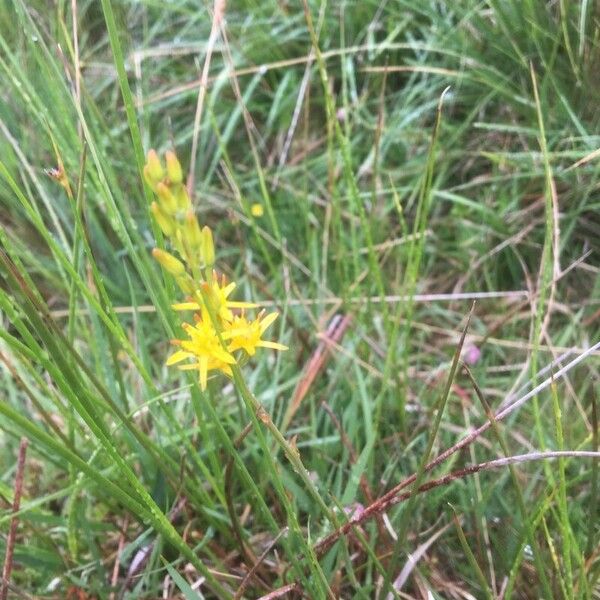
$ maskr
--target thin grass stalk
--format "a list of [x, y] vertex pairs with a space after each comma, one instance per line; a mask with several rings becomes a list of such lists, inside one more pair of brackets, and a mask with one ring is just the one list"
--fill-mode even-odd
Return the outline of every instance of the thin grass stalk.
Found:
[[[40, 216], [33, 209], [25, 196], [9, 173], [5, 165], [0, 160], [0, 173], [5, 179], [15, 194], [38, 230], [53, 253], [72, 280], [77, 282], [77, 287], [107, 328], [118, 340], [131, 359], [142, 376], [148, 384], [152, 386], [152, 379], [147, 372], [123, 331], [113, 310], [110, 315], [106, 314], [100, 302], [94, 295], [87, 285], [80, 277], [69, 260], [47, 230]], [[91, 255], [91, 251], [83, 236], [84, 248], [88, 247], [90, 266], [94, 269], [96, 264]], [[162, 305], [157, 300], [157, 306]], [[108, 301], [107, 306], [111, 306]]]
[[[147, 209], [152, 200], [152, 195], [143, 177], [143, 171], [145, 159], [141, 136], [135, 111], [134, 102], [125, 67], [124, 57], [119, 38], [114, 14], [110, 0], [101, 0], [101, 3], [111, 48], [117, 73], [117, 77], [122, 96], [131, 137], [139, 176], [143, 185], [145, 203], [140, 205]], [[152, 222], [155, 239], [162, 239], [157, 226]]]
[[[460, 357], [474, 308], [474, 302], [469, 312], [463, 332], [455, 350], [452, 362], [445, 386], [435, 406], [436, 416], [431, 428], [426, 447], [421, 459], [415, 476], [408, 503], [400, 517], [397, 534], [397, 541], [395, 542], [389, 566], [388, 573], [395, 573], [401, 552], [405, 546], [409, 525], [417, 502], [417, 491], [421, 485], [437, 435], [445, 408], [459, 363]], [[383, 588], [383, 595], [385, 598], [391, 590], [391, 583], [388, 577]]]
[[[552, 597], [551, 587], [546, 573], [544, 559], [532, 525], [532, 520], [528, 514], [524, 497], [515, 467], [510, 463], [508, 467], [512, 483], [516, 493], [517, 503], [525, 529], [525, 537], [531, 547], [538, 575], [540, 577], [545, 594], [551, 594], [547, 597]], [[505, 457], [509, 458], [511, 455], [509, 448], [498, 422], [497, 418], [475, 379], [467, 366], [463, 364], [463, 370], [469, 379], [475, 393], [483, 408], [489, 424], [495, 437], [498, 442]], [[543, 519], [544, 511], [540, 515], [540, 519]]]
[[[0, 412], [31, 438], [73, 464], [76, 468], [85, 473], [98, 484], [99, 488], [118, 501], [143, 521], [147, 521], [185, 556], [207, 580], [215, 591], [223, 595], [218, 597], [231, 598], [230, 594], [225, 590], [206, 566], [187, 545], [165, 515], [161, 511], [135, 477], [128, 479], [136, 493], [140, 493], [142, 502], [140, 502], [90, 466], [76, 454], [65, 448], [54, 440], [52, 436], [42, 431], [29, 420], [15, 411], [4, 403], [0, 401]], [[119, 457], [118, 453], [111, 453], [114, 458]], [[118, 463], [124, 464], [122, 460], [116, 459]]]
[[[408, 367], [411, 345], [407, 342], [414, 308], [414, 299], [422, 254], [424, 249], [424, 233], [426, 226], [431, 198], [433, 171], [434, 173], [436, 145], [440, 126], [443, 100], [448, 88], [439, 97], [434, 127], [431, 136], [426, 167], [418, 198], [417, 209], [402, 288], [403, 294], [407, 299], [405, 303], [400, 303], [390, 336], [383, 377], [384, 381], [390, 381], [396, 366], [396, 351], [401, 324], [404, 316], [404, 334], [402, 358], [402, 376], [399, 380], [401, 390], [398, 396], [398, 412], [401, 430], [406, 433], [406, 402], [408, 379]], [[384, 396], [387, 391], [384, 386], [375, 401], [375, 426], [379, 427]], [[402, 223], [404, 224], [400, 203], [397, 202]]]
[[6, 543], [5, 555], [2, 572], [2, 578], [0, 582], [0, 600], [7, 600], [12, 570], [18, 522], [18, 518], [17, 514], [19, 510], [22, 496], [26, 453], [28, 442], [28, 438], [24, 437], [20, 440], [12, 504], [12, 515]]
[[[327, 120], [332, 122], [336, 140], [340, 148], [342, 157], [345, 178], [354, 207], [358, 212], [362, 230], [367, 244], [368, 251], [369, 267], [375, 279], [376, 286], [381, 296], [385, 295], [385, 289], [381, 272], [375, 252], [370, 225], [361, 199], [360, 194], [353, 170], [350, 144], [343, 132], [335, 113], [334, 100], [329, 86], [326, 66], [319, 45], [307, 0], [303, 0], [304, 12], [306, 21], [318, 67], [324, 94]], [[351, 231], [353, 260], [355, 265], [355, 277], [359, 276], [358, 244], [353, 226]]]
[[[565, 473], [565, 462], [563, 458], [558, 458], [558, 508], [559, 516], [558, 520], [561, 531], [563, 565], [565, 573], [566, 583], [566, 598], [569, 600], [574, 600], [573, 588], [574, 584], [573, 572], [571, 556], [571, 528], [568, 511], [567, 488], [567, 483]], [[555, 423], [555, 429], [557, 445], [559, 451], [564, 450], [564, 437], [562, 425], [562, 414], [555, 382], [550, 387]]]
[[262, 256], [268, 266], [269, 272], [273, 274], [277, 273], [277, 268], [269, 251], [263, 239], [259, 233], [259, 227], [255, 218], [253, 218], [248, 207], [249, 203], [242, 194], [241, 189], [234, 175], [235, 171], [225, 145], [220, 134], [216, 120], [212, 111], [210, 110], [211, 124], [221, 152], [223, 156], [223, 163], [222, 167], [225, 173], [226, 178], [236, 199], [249, 219], [249, 223]]
[[[377, 552], [369, 542], [370, 541], [358, 525], [349, 529], [359, 542], [375, 568], [384, 580], [388, 576], [388, 572], [378, 556]], [[349, 575], [353, 572], [352, 557], [349, 555], [347, 547], [343, 546], [344, 550], [344, 557]], [[332, 498], [340, 514], [344, 514], [344, 507], [340, 505], [336, 498]], [[315, 553], [318, 558], [321, 554], [318, 549], [318, 543], [315, 547]], [[351, 517], [348, 523], [352, 524], [353, 518]]]
[[[589, 505], [590, 523], [596, 522], [597, 516], [599, 511], [598, 474], [598, 463], [593, 463], [591, 467], [591, 484]], [[599, 423], [596, 393], [593, 388], [590, 396], [592, 432], [592, 446], [593, 450], [600, 451]], [[588, 532], [585, 556], [591, 557], [595, 547], [596, 547], [595, 540], [596, 535], [595, 528], [591, 527]]]
[[[71, 394], [71, 400], [74, 404], [75, 408], [129, 483], [133, 493], [130, 497], [137, 507], [139, 501], [145, 508], [146, 515], [140, 512], [139, 508], [133, 512], [142, 518], [148, 518], [149, 513], [154, 527], [179, 549], [207, 579], [215, 589], [225, 594], [224, 598], [229, 596], [207, 568], [190, 549], [138, 479], [112, 442], [103, 422], [91, 404], [85, 401], [85, 395], [80, 388], [79, 395]], [[15, 419], [15, 413], [4, 412], [16, 423], [22, 425], [22, 417]], [[66, 459], [73, 461], [72, 453], [62, 453]], [[41, 326], [38, 322], [38, 332], [49, 342], [40, 330]], [[129, 502], [126, 506], [133, 508], [133, 504]], [[46, 440], [49, 434], [44, 434]], [[118, 497], [123, 500], [122, 494]], [[65, 363], [63, 368], [67, 368]]]
[[[257, 503], [261, 515], [268, 525], [272, 533], [275, 535], [282, 529], [276, 521], [273, 516], [271, 508], [267, 504], [263, 492], [259, 489], [255, 480], [248, 470], [248, 468], [223, 426], [221, 417], [217, 412], [207, 395], [201, 393], [198, 388], [195, 393], [197, 393], [211, 423], [213, 423], [217, 434], [221, 443], [239, 471], [249, 494]], [[283, 536], [282, 543], [291, 557], [295, 554], [292, 546], [287, 536]], [[304, 577], [301, 566], [294, 564], [293, 567], [299, 574], [299, 576], [302, 580]], [[195, 387], [199, 387], [196, 380]], [[306, 583], [308, 586], [308, 579]]]
[[[276, 488], [277, 494], [285, 509], [291, 532], [302, 548], [309, 567], [315, 577], [314, 583], [318, 585], [320, 592], [325, 594], [329, 597], [333, 597], [327, 581], [310, 546], [306, 542], [297, 519], [296, 512], [287, 495], [279, 472], [277, 468], [276, 458], [271, 453], [260, 427], [261, 422], [267, 428], [292, 465], [293, 469], [299, 476], [309, 493], [334, 527], [338, 526], [336, 517], [320, 496], [300, 458], [298, 451], [290, 445], [275, 425], [268, 414], [256, 399], [247, 386], [238, 364], [231, 364], [234, 384], [251, 417], [257, 437], [263, 451], [267, 467], [271, 474], [271, 479]], [[205, 296], [205, 291], [201, 289], [202, 298], [218, 338], [223, 348], [227, 348], [221, 336], [221, 327], [212, 306], [210, 299]], [[229, 439], [228, 444], [234, 456], [238, 453]]]
[[275, 238], [280, 246], [282, 243], [282, 238], [280, 230], [273, 208], [271, 197], [269, 193], [264, 172], [252, 133], [252, 126], [250, 116], [241, 93], [233, 65], [233, 60], [223, 22], [219, 22], [222, 37], [225, 42], [224, 46], [225, 50], [224, 55], [227, 60], [231, 75], [230, 76], [231, 83], [238, 102], [241, 106], [245, 126], [252, 154], [261, 193]]
[[272, 474], [272, 480], [275, 485], [280, 499], [286, 511], [290, 531], [295, 533], [310, 568], [315, 576], [321, 591], [331, 598], [335, 598], [331, 590], [312, 548], [308, 545], [300, 528], [295, 509], [290, 502], [288, 498], [275, 462], [272, 456], [268, 445], [260, 428], [261, 424], [267, 428], [291, 464], [295, 473], [299, 476], [308, 492], [321, 509], [328, 520], [336, 527], [337, 521], [333, 513], [321, 498], [300, 458], [298, 451], [288, 443], [272, 421], [270, 417], [248, 388], [238, 365], [232, 365], [233, 379], [237, 390], [243, 400], [247, 410], [249, 412], [268, 467]]
[[[16, 368], [2, 352], [0, 352], [0, 359], [5, 365], [13, 379], [20, 389], [24, 391], [29, 400], [41, 416], [46, 425], [58, 436], [66, 447], [74, 448], [74, 441], [63, 433], [53, 418], [43, 406], [35, 395], [30, 385], [21, 377]], [[49, 391], [41, 379], [36, 379], [36, 383], [50, 396]], [[4, 332], [0, 332], [3, 339], [10, 345], [13, 340], [9, 335]], [[30, 373], [36, 375], [35, 371], [29, 366]]]
[[[545, 311], [550, 310], [554, 294], [554, 288], [553, 279], [559, 274], [554, 272], [554, 263], [559, 258], [555, 254], [558, 250], [555, 230], [554, 213], [552, 195], [554, 186], [547, 145], [543, 115], [540, 102], [535, 71], [531, 63], [530, 70], [540, 136], [539, 141], [544, 162], [545, 180], [545, 233], [540, 266], [540, 287], [534, 320], [533, 337], [534, 348], [531, 355], [531, 373], [534, 384], [537, 377], [538, 365], [538, 350], [544, 322], [551, 316]], [[534, 395], [532, 402], [535, 424], [539, 445], [542, 450], [546, 449], [546, 444], [538, 397]], [[554, 478], [550, 470], [546, 469], [546, 473], [550, 480]]]
[[450, 505], [453, 512], [452, 516], [461, 545], [469, 563], [478, 580], [486, 600], [494, 600], [494, 597], [485, 576], [474, 555], [468, 543], [458, 516], [454, 506]]
[[[87, 152], [87, 146], [84, 145], [81, 153], [79, 174], [77, 184], [76, 195], [74, 198], [69, 185], [67, 188], [67, 196], [73, 212], [81, 215], [84, 201], [84, 189], [85, 171]], [[74, 330], [76, 322], [76, 311], [78, 292], [75, 280], [72, 280], [69, 296], [69, 313], [67, 325], [67, 337], [72, 344], [74, 340]], [[73, 248], [72, 252], [73, 258], [73, 265], [75, 272], [79, 272], [81, 257], [81, 233], [79, 227], [76, 227], [73, 236]]]
[[[67, 349], [67, 354], [74, 358], [75, 362], [93, 384], [105, 403], [134, 437], [157, 461], [168, 477], [176, 477], [175, 463], [144, 433], [132, 424], [126, 413], [114, 402], [104, 387], [90, 370], [80, 356], [68, 342], [61, 331], [48, 314], [47, 308], [31, 292], [24, 281], [11, 263], [7, 255], [2, 252], [0, 258], [5, 267], [14, 291], [19, 291], [23, 294], [25, 301], [22, 305], [30, 322], [34, 325], [36, 331], [44, 340], [50, 350], [55, 349], [50, 354], [58, 364], [63, 366], [57, 371], [48, 365], [52, 363], [48, 360], [41, 360], [57, 380], [63, 380], [63, 390], [67, 393], [71, 392], [69, 384], [59, 373], [64, 373], [73, 382], [80, 379], [66, 359], [63, 359], [63, 349]], [[91, 392], [80, 383], [84, 395], [80, 396], [71, 393], [70, 398], [77, 405], [83, 407], [83, 403]], [[90, 410], [92, 415], [96, 412], [92, 401], [84, 411]], [[44, 315], [47, 319], [42, 319], [39, 315]], [[166, 465], [171, 462], [171, 469]]]

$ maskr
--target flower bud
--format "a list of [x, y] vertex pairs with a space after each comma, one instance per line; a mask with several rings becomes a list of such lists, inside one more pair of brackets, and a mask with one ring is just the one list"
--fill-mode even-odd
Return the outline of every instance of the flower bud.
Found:
[[183, 292], [187, 294], [192, 294], [195, 288], [193, 280], [190, 276], [186, 274], [186, 275], [180, 277], [176, 277], [176, 281], [178, 285]]
[[178, 210], [183, 211], [187, 211], [191, 209], [192, 205], [185, 186], [182, 183], [171, 188], [176, 199]]
[[173, 194], [167, 185], [160, 181], [156, 186], [156, 192], [159, 198], [161, 208], [169, 215], [173, 215], [177, 213], [178, 209], [176, 200]]
[[151, 186], [157, 183], [164, 178], [164, 170], [162, 166], [159, 158], [155, 150], [150, 149], [147, 155], [147, 159], [146, 164], [144, 169], [144, 173], [148, 182]]
[[150, 170], [147, 164], [143, 167], [143, 172], [144, 178], [149, 187], [151, 188], [153, 192], [156, 192], [156, 184], [154, 180], [152, 178], [150, 174]]
[[174, 152], [168, 150], [165, 154], [167, 174], [170, 184], [177, 185], [182, 183], [183, 178], [182, 169], [180, 164]]
[[158, 248], [154, 248], [152, 252], [153, 256], [161, 265], [168, 272], [177, 277], [185, 276], [185, 267], [182, 262], [169, 253]]
[[174, 248], [176, 249], [177, 253], [181, 256], [185, 256], [185, 251], [182, 239], [182, 234], [181, 227], [178, 222], [175, 232], [170, 241]]
[[159, 226], [165, 236], [169, 237], [173, 236], [176, 228], [176, 224], [174, 220], [164, 211], [160, 207], [156, 202], [152, 202], [150, 209], [155, 220]]
[[203, 239], [202, 233], [196, 217], [192, 210], [188, 210], [185, 217], [183, 228], [183, 237], [186, 244], [191, 248], [201, 248]]
[[214, 264], [215, 260], [215, 255], [214, 244], [211, 230], [207, 225], [202, 230], [202, 257], [204, 261], [206, 267], [210, 267]]

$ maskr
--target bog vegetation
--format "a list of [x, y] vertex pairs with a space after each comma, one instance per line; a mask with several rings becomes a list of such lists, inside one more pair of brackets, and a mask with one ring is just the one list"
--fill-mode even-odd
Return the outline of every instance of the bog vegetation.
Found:
[[0, 598], [503, 598], [600, 598], [598, 389], [600, 348], [599, 9], [595, 2], [516, 0], [311, 2], [60, 0], [16, 0], [0, 4], [0, 373], [0, 556], [4, 557]]

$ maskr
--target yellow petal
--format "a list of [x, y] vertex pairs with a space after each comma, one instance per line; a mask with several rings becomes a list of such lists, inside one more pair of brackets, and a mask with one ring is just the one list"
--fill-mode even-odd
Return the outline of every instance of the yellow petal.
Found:
[[180, 303], [174, 304], [170, 307], [176, 310], [180, 311], [187, 310], [200, 310], [201, 306], [197, 303], [193, 302], [183, 302], [185, 303]]
[[223, 362], [229, 364], [235, 364], [236, 360], [233, 356], [224, 350], [220, 348], [215, 348], [213, 353], [214, 357]]
[[182, 361], [194, 355], [188, 351], [180, 350], [172, 354], [167, 360], [165, 365], [170, 366]]
[[147, 173], [148, 178], [154, 183], [156, 183], [162, 179], [164, 175], [164, 171], [160, 162], [160, 160], [155, 150], [150, 148], [147, 155], [147, 159], [145, 169]]
[[182, 237], [189, 247], [195, 249], [200, 247], [202, 243], [202, 234], [196, 217], [193, 210], [189, 209], [186, 213], [182, 230]]
[[157, 223], [165, 236], [170, 237], [175, 233], [176, 228], [176, 224], [172, 217], [163, 210], [156, 202], [152, 202], [150, 209]]
[[159, 199], [159, 204], [167, 214], [174, 215], [177, 213], [178, 208], [176, 199], [171, 190], [164, 182], [161, 181], [156, 184], [155, 190], [157, 195]]
[[233, 374], [232, 371], [231, 367], [229, 365], [225, 365], [220, 367], [220, 371], [227, 375], [227, 376], [232, 377]]
[[204, 226], [202, 230], [202, 255], [206, 266], [211, 267], [214, 263], [215, 259], [215, 255], [214, 244], [211, 230], [208, 226]]
[[183, 340], [181, 342], [181, 348], [191, 354], [194, 355], [196, 354], [197, 346], [193, 341]]
[[236, 286], [236, 282], [232, 282], [223, 288], [219, 288], [225, 298], [227, 298], [235, 288]]
[[251, 331], [250, 327], [244, 327], [242, 328], [233, 328], [225, 331], [221, 334], [224, 339], [231, 339], [235, 337], [241, 337], [250, 335]]
[[199, 368], [199, 363], [193, 363], [191, 364], [179, 365], [178, 369], [183, 371], [194, 370], [198, 370]]
[[266, 316], [260, 323], [260, 328], [261, 334], [265, 332], [268, 327], [276, 320], [278, 316], [278, 312], [273, 312]]
[[284, 351], [290, 349], [286, 346], [275, 342], [265, 341], [260, 341], [256, 346], [268, 348]]

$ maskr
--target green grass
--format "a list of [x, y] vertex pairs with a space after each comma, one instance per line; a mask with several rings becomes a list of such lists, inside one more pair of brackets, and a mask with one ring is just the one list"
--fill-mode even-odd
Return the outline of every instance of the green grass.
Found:
[[[199, 87], [212, 25], [211, 6], [185, 0], [0, 2], [0, 316], [0, 556], [7, 544], [20, 438], [29, 442], [8, 597], [64, 598], [78, 590], [89, 598], [257, 598], [291, 585], [306, 598], [464, 597], [593, 599], [600, 594], [598, 456], [565, 455], [450, 475], [477, 463], [543, 451], [598, 451], [598, 355], [595, 350], [502, 419], [493, 417], [509, 401], [523, 396], [600, 340], [600, 225], [599, 112], [600, 14], [594, 2], [523, 0], [328, 3], [230, 2], [210, 59], [206, 97], [195, 129]], [[147, 210], [153, 196], [139, 175], [147, 149], [175, 149], [188, 172], [196, 137], [194, 201], [199, 220], [214, 230], [220, 269], [237, 282], [236, 299], [268, 302], [282, 313], [270, 336], [291, 348], [283, 354], [264, 350], [234, 373], [233, 381], [217, 376], [203, 394], [195, 379], [165, 365], [170, 339], [180, 335], [179, 316], [169, 308], [182, 294], [152, 259], [150, 249], [163, 241]], [[426, 464], [482, 424], [490, 429], [431, 469]], [[322, 341], [336, 314], [349, 319], [334, 344]], [[70, 185], [68, 191], [45, 172], [63, 163]], [[479, 353], [467, 373], [456, 359]], [[398, 485], [405, 501], [383, 503]], [[461, 339], [473, 299], [477, 299], [463, 344]], [[262, 217], [251, 216], [255, 202], [266, 209]], [[315, 352], [327, 357], [316, 371]]]

